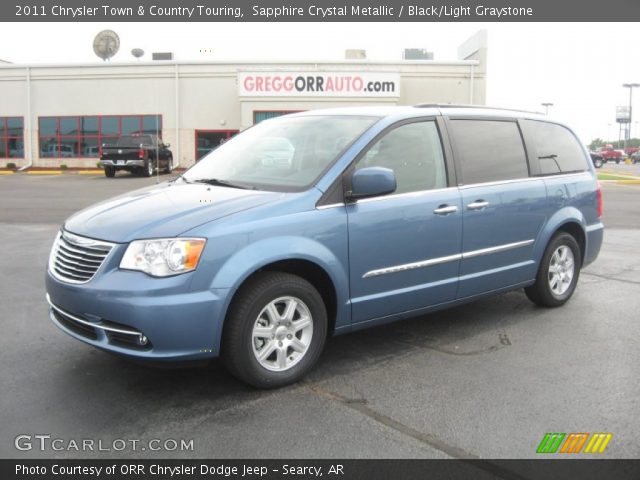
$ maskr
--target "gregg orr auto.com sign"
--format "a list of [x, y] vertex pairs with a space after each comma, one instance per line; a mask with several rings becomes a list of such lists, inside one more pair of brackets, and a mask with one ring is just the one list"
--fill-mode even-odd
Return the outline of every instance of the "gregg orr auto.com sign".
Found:
[[400, 92], [399, 74], [363, 72], [359, 73], [337, 72], [241, 72], [238, 77], [239, 91], [239, 96], [274, 96], [287, 97], [291, 96], [304, 97], [398, 97]]

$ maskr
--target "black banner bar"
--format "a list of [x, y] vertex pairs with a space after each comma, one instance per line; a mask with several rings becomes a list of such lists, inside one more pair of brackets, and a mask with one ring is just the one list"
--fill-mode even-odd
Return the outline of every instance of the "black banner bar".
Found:
[[18, 0], [14, 2], [0, 2], [0, 21], [5, 22], [310, 22], [498, 22], [615, 21], [628, 21], [640, 18], [640, 2], [633, 0], [584, 0], [577, 2], [550, 0], [459, 0], [455, 1], [405, 0], [358, 0], [354, 2], [335, 0], [312, 1], [308, 0], [237, 0], [226, 2], [206, 0], [107, 0], [98, 3], [87, 0]]
[[640, 476], [640, 460], [451, 460], [134, 460], [121, 460], [0, 460], [0, 477], [4, 480], [41, 480], [136, 479], [141, 480], [156, 479], [187, 480], [202, 479], [217, 480], [228, 479], [259, 480], [293, 479], [300, 480], [331, 479], [350, 480], [459, 479], [553, 480], [558, 479], [603, 480], [637, 480]]

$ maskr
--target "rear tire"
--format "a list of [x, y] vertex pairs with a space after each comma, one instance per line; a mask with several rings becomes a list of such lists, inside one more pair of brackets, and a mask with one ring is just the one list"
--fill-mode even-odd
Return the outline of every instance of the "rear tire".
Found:
[[150, 177], [152, 176], [154, 171], [153, 164], [151, 159], [149, 159], [145, 161], [145, 163], [143, 171], [143, 175], [146, 177]]
[[279, 272], [264, 272], [254, 276], [240, 289], [233, 301], [225, 322], [222, 340], [221, 356], [229, 372], [239, 379], [255, 387], [268, 389], [280, 387], [298, 381], [315, 365], [323, 349], [327, 332], [327, 318], [326, 307], [318, 291], [307, 281], [297, 276]]
[[551, 308], [561, 306], [569, 300], [575, 291], [582, 263], [581, 251], [578, 244], [573, 236], [565, 232], [558, 232], [553, 236], [546, 249], [541, 261], [534, 285], [525, 288], [525, 293], [530, 300], [540, 306]]
[[115, 167], [105, 167], [104, 170], [105, 176], [109, 178], [113, 178], [115, 175], [116, 171]]

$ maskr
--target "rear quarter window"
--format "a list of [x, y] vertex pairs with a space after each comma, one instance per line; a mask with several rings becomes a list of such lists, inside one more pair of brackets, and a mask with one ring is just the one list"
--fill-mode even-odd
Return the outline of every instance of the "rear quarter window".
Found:
[[549, 175], [563, 173], [580, 172], [588, 169], [588, 164], [583, 150], [578, 140], [572, 132], [565, 127], [560, 125], [541, 121], [528, 120], [524, 122], [526, 130], [528, 141], [533, 143], [534, 156], [537, 160], [541, 175]]
[[527, 178], [529, 173], [526, 155], [518, 124], [514, 121], [456, 119], [449, 122], [452, 135], [452, 139], [457, 162], [461, 171], [461, 183], [466, 184], [482, 183], [522, 178]]

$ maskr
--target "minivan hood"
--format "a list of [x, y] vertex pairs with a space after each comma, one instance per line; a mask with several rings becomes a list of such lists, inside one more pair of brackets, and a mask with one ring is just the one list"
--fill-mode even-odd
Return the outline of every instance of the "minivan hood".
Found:
[[64, 228], [73, 233], [92, 238], [120, 243], [124, 243], [140, 238], [169, 237], [176, 236], [200, 225], [238, 212], [256, 207], [280, 198], [283, 193], [247, 190], [198, 184], [178, 183], [165, 183], [133, 191], [96, 204], [76, 213], [65, 222]]

